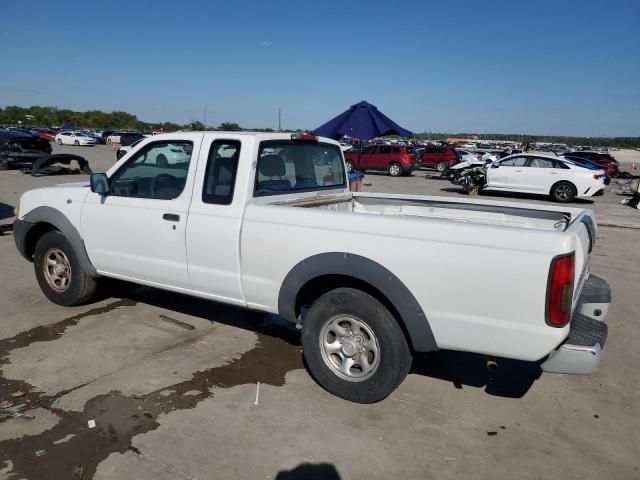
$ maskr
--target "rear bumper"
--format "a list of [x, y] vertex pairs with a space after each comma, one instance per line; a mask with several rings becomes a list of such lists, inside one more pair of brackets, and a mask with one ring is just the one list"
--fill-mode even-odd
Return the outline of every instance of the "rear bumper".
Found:
[[601, 354], [606, 342], [608, 330], [605, 320], [611, 300], [611, 291], [607, 281], [593, 275], [584, 284], [578, 306], [571, 319], [569, 335], [561, 345], [551, 353], [541, 365], [542, 371], [554, 373], [579, 374], [590, 374], [599, 366]]

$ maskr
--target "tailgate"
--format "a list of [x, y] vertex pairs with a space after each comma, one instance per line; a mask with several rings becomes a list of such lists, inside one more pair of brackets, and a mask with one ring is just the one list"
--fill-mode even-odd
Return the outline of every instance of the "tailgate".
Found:
[[566, 231], [568, 233], [573, 233], [576, 237], [575, 265], [576, 269], [574, 288], [573, 303], [574, 309], [583, 286], [589, 275], [590, 256], [595, 244], [596, 238], [596, 229], [595, 216], [591, 210], [584, 210], [570, 223]]

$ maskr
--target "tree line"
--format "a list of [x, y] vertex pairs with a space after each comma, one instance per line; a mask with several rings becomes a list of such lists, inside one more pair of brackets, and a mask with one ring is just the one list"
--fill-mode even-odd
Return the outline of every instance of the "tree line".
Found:
[[[149, 131], [157, 129], [162, 129], [168, 132], [180, 130], [210, 130], [241, 131], [245, 129], [235, 122], [223, 122], [215, 128], [205, 125], [199, 121], [192, 121], [186, 124], [180, 124], [172, 122], [145, 122], [138, 119], [135, 115], [121, 111], [105, 112], [98, 110], [93, 110], [81, 112], [68, 109], [60, 109], [56, 107], [31, 106], [31, 107], [7, 106], [0, 109], [0, 125], [9, 126], [36, 127], [60, 127], [66, 124], [74, 124], [77, 128], [90, 129], [104, 129]], [[250, 130], [255, 131], [274, 132], [272, 128], [258, 128]]]
[[[0, 109], [0, 125], [58, 127], [70, 122], [79, 128], [98, 129], [132, 130], [149, 131], [160, 128], [168, 132], [180, 130], [192, 130], [196, 131], [209, 130], [239, 131], [246, 130], [268, 132], [275, 132], [270, 128], [244, 128], [234, 122], [222, 122], [216, 127], [205, 126], [202, 122], [194, 120], [186, 124], [179, 124], [171, 122], [145, 122], [139, 119], [134, 115], [121, 111], [105, 112], [98, 110], [93, 110], [82, 112], [52, 107], [33, 106], [29, 107], [7, 106]], [[627, 148], [640, 148], [640, 137], [585, 137], [511, 134], [482, 134], [482, 140], [516, 140], [524, 142], [537, 142], [560, 143], [574, 145], [599, 146]], [[449, 136], [471, 138], [474, 133], [458, 133], [454, 134], [436, 133], [420, 133], [413, 137], [420, 139], [445, 140]], [[284, 130], [288, 132], [301, 131], [297, 130]]]

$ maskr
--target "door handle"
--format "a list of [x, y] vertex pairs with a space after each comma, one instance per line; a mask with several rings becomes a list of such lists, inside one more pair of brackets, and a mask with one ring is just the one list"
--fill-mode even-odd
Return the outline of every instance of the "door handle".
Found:
[[521, 170], [515, 170], [515, 172], [520, 173], [523, 171]]
[[559, 172], [549, 172], [550, 174], [555, 175]]
[[177, 222], [180, 220], [180, 216], [176, 214], [172, 214], [167, 213], [163, 214], [163, 220]]

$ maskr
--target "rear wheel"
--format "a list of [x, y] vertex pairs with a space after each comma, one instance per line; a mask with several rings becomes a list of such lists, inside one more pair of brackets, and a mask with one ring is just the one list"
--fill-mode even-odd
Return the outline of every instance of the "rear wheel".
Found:
[[63, 234], [57, 231], [53, 231], [45, 234], [39, 239], [36, 245], [34, 257], [34, 265], [36, 277], [39, 285], [46, 297], [55, 304], [66, 306], [72, 306], [84, 303], [92, 297], [97, 287], [97, 282], [84, 271], [73, 248]]
[[79, 146], [80, 145], [78, 140], [77, 139], [74, 143], [75, 146]]
[[304, 319], [302, 337], [305, 361], [311, 375], [325, 389], [336, 396], [358, 403], [372, 403], [382, 400], [394, 391], [406, 377], [412, 362], [411, 352], [403, 332], [393, 316], [378, 300], [368, 294], [354, 288], [339, 288], [325, 294], [314, 303]]
[[445, 161], [439, 161], [436, 165], [435, 167], [438, 172], [444, 172], [448, 167], [448, 163]]
[[388, 165], [388, 169], [387, 170], [389, 175], [393, 177], [397, 177], [402, 176], [403, 172], [402, 166], [398, 163], [397, 162], [393, 162]]
[[571, 183], [567, 182], [559, 182], [553, 186], [550, 193], [553, 200], [562, 203], [566, 203], [570, 202], [574, 200], [577, 194], [576, 188]]

